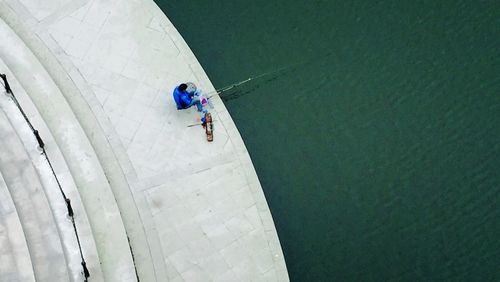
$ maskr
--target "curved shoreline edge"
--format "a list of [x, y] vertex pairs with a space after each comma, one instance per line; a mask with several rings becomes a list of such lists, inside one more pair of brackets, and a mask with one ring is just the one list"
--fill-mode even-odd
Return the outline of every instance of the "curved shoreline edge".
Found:
[[[133, 1], [114, 1], [90, 0], [46, 1], [42, 4], [19, 0], [2, 0], [0, 4], [0, 15], [32, 51], [59, 88], [91, 145], [106, 177], [120, 213], [134, 259], [136, 272], [141, 281], [182, 281], [225, 280], [289, 281], [286, 266], [272, 217], [253, 165], [239, 133], [226, 108], [218, 96], [214, 96], [216, 127], [214, 144], [206, 143], [203, 130], [185, 126], [195, 122], [196, 112], [192, 111], [176, 111], [170, 98], [173, 87], [182, 81], [193, 81], [207, 93], [215, 90], [200, 64], [177, 30], [152, 0]], [[42, 114], [49, 109], [34, 103]], [[65, 156], [67, 164], [76, 160]], [[126, 281], [133, 281], [135, 277], [128, 277]], [[105, 253], [112, 258], [112, 253]]]

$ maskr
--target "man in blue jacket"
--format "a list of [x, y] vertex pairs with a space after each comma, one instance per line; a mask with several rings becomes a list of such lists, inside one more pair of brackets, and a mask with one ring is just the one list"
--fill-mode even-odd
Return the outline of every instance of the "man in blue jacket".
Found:
[[191, 106], [196, 105], [198, 111], [200, 112], [204, 112], [202, 104], [198, 95], [195, 95], [197, 91], [189, 92], [187, 90], [187, 84], [183, 83], [174, 88], [173, 97], [179, 111], [180, 110], [190, 108]]

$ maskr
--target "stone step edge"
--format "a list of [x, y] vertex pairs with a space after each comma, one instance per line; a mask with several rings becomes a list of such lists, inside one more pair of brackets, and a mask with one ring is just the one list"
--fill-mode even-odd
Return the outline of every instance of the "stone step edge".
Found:
[[[41, 112], [47, 125], [54, 131], [62, 129], [56, 125], [55, 116], [51, 117], [47, 110], [58, 104], [57, 113], [66, 114], [66, 118], [72, 120], [76, 126], [73, 133], [79, 135], [76, 139], [85, 149], [86, 158], [81, 158], [81, 150], [70, 150], [75, 145], [65, 141], [63, 137], [53, 134], [70, 167], [73, 177], [80, 188], [80, 194], [86, 206], [87, 214], [92, 215], [92, 211], [96, 218], [89, 217], [95, 238], [96, 237], [104, 275], [106, 279], [112, 280], [135, 281], [136, 275], [128, 240], [117, 204], [99, 160], [88, 138], [60, 90], [53, 78], [62, 79], [71, 82], [67, 77], [65, 72], [60, 72], [59, 64], [36, 35], [31, 31], [18, 19], [18, 15], [4, 2], [0, 2], [0, 17], [9, 23], [8, 25], [33, 59], [42, 69], [47, 83], [53, 85], [53, 92], [60, 95], [51, 99], [56, 99], [58, 103], [51, 103], [44, 100], [36, 94], [30, 94], [33, 101], [37, 107], [46, 110]], [[86, 162], [87, 167], [92, 167], [97, 180], [92, 182], [87, 182], [81, 164]], [[100, 203], [102, 197], [107, 197], [106, 206], [100, 206], [100, 212], [94, 209], [99, 208], [93, 203]], [[95, 184], [106, 188], [94, 193], [84, 193], [95, 188]], [[102, 214], [106, 215], [107, 223], [100, 222], [96, 217], [103, 218]], [[114, 232], [109, 232], [109, 225], [114, 227]], [[108, 253], [116, 255], [109, 258]], [[35, 88], [30, 90], [37, 92]], [[111, 240], [110, 236], [114, 236]]]
[[[73, 85], [68, 85], [69, 88], [73, 88], [74, 92], [80, 95], [66, 97], [76, 116], [90, 140], [105, 172], [121, 213], [134, 257], [134, 261], [140, 280], [151, 281], [165, 281], [166, 277], [164, 266], [153, 258], [150, 241], [155, 239], [149, 239], [151, 234], [146, 234], [144, 221], [148, 219], [148, 215], [141, 215], [137, 206], [147, 202], [133, 191], [132, 186], [139, 180], [119, 136], [92, 89], [79, 70], [56, 42], [51, 35], [45, 32], [39, 32], [38, 36], [52, 52], [67, 74], [71, 79]], [[84, 119], [90, 124], [84, 124]]]
[[[84, 257], [87, 267], [92, 274], [93, 281], [103, 281], [102, 272], [96, 246], [91, 227], [77, 188], [62, 154], [42, 117], [25, 91], [0, 58], [0, 69], [7, 74], [9, 83], [17, 99], [31, 122], [42, 138], [45, 144], [45, 149], [65, 194], [71, 201], [71, 205], [75, 215], [75, 223], [77, 227]], [[80, 281], [82, 269], [80, 255], [78, 251], [78, 245], [71, 222], [67, 216], [67, 209], [66, 204], [60, 193], [55, 179], [45, 158], [38, 149], [38, 144], [26, 122], [10, 97], [0, 94], [0, 107], [5, 113], [13, 128], [22, 141], [26, 151], [39, 177], [57, 226], [70, 271], [73, 281]]]
[[165, 281], [167, 276], [163, 259], [157, 256], [153, 259], [154, 251], [150, 246], [152, 242], [158, 241], [154, 234], [148, 234], [145, 230], [143, 221], [149, 221], [150, 215], [140, 213], [137, 205], [146, 205], [146, 200], [140, 195], [135, 195], [131, 186], [137, 182], [137, 176], [126, 151], [120, 139], [113, 126], [92, 89], [83, 76], [67, 55], [49, 33], [38, 26], [36, 20], [31, 17], [28, 12], [23, 12], [23, 17], [30, 17], [27, 21], [33, 24], [32, 29], [36, 31], [36, 35], [29, 44], [33, 44], [37, 46], [36, 56], [44, 58], [39, 59], [49, 73], [57, 73], [61, 75], [52, 75], [52, 78], [61, 91], [88, 138], [106, 175], [119, 208], [132, 251], [137, 274], [141, 280], [152, 281]]
[[[155, 232], [146, 232], [145, 228], [151, 220], [151, 214], [143, 214], [139, 212], [138, 205], [145, 205], [146, 201], [142, 194], [134, 195], [132, 187], [137, 181], [137, 176], [123, 145], [111, 122], [102, 107], [92, 89], [74, 64], [48, 32], [43, 30], [45, 23], [39, 22], [20, 4], [19, 7], [11, 8], [12, 13], [17, 13], [36, 33], [37, 38], [33, 39], [43, 45], [41, 50], [37, 50], [45, 60], [57, 60], [62, 72], [66, 72], [68, 78], [56, 76], [51, 77], [61, 90], [65, 86], [67, 90], [62, 92], [89, 139], [108, 179], [120, 211], [132, 251], [138, 277], [147, 281], [166, 281], [166, 271], [163, 257], [158, 256], [154, 247], [159, 240]], [[67, 95], [67, 93], [78, 93], [81, 95]], [[86, 120], [87, 124], [81, 120]]]
[[15, 130], [3, 109], [0, 109], [0, 146], [10, 148], [4, 151], [5, 158], [0, 158], [0, 170], [17, 211], [26, 241], [36, 280], [46, 281], [48, 279], [56, 280], [63, 279], [69, 279], [68, 265], [55, 217], [51, 210], [47, 196], [42, 187], [42, 182], [28, 154], [21, 138]]

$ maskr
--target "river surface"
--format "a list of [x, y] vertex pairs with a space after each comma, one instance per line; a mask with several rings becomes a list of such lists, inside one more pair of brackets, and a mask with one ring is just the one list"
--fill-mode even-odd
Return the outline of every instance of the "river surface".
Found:
[[334, 0], [172, 1], [156, 1], [185, 39], [217, 89], [265, 73], [271, 72], [221, 95], [237, 126], [250, 153], [268, 201], [282, 245], [291, 281], [500, 281], [500, 65], [500, 1], [338, 1]]

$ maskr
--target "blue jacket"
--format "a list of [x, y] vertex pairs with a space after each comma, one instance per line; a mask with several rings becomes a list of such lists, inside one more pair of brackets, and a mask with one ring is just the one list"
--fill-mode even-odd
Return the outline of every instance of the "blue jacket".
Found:
[[179, 91], [178, 86], [174, 89], [173, 96], [174, 100], [177, 106], [177, 109], [184, 109], [188, 107], [191, 103], [192, 99], [192, 94], [190, 94], [186, 91]]

